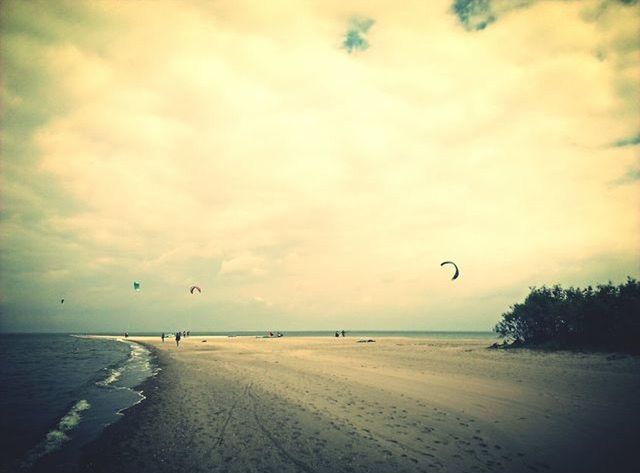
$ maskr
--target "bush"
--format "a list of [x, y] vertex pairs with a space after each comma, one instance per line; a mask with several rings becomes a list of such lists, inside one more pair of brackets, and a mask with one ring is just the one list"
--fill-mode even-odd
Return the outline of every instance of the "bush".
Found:
[[502, 314], [502, 320], [495, 326], [495, 330], [502, 338], [519, 345], [606, 350], [613, 350], [640, 353], [640, 283], [631, 277], [625, 283], [615, 287], [610, 283], [603, 285], [598, 285], [595, 289], [590, 286], [584, 289], [574, 288], [564, 289], [558, 285], [551, 287], [532, 288], [524, 302], [513, 305], [508, 312]]

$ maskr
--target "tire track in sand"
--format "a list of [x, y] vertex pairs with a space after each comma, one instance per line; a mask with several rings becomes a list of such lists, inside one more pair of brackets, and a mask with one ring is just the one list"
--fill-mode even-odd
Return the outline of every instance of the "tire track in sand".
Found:
[[217, 446], [221, 446], [222, 442], [224, 441], [224, 437], [226, 429], [230, 421], [234, 411], [241, 397], [246, 396], [250, 388], [251, 384], [248, 384], [245, 388], [242, 396], [238, 396], [230, 408], [226, 418], [222, 425], [218, 434], [218, 439], [216, 443]]
[[308, 473], [316, 473], [316, 470], [307, 464], [299, 460], [289, 453], [270, 431], [266, 427], [257, 414], [256, 405], [257, 399], [249, 389], [249, 385], [246, 391], [249, 397], [253, 400], [252, 405], [253, 415], [258, 426], [263, 433], [269, 440], [281, 455], [302, 470]]

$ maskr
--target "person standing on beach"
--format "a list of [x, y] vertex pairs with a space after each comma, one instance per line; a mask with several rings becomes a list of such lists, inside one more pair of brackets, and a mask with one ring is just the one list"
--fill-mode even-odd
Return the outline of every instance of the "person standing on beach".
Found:
[[335, 337], [338, 338], [339, 337], [339, 333], [337, 330], [335, 333]]
[[181, 333], [182, 332], [178, 331], [175, 336], [176, 345], [178, 348], [181, 337]]
[[343, 329], [341, 332], [342, 337], [345, 337], [345, 332]]
[[165, 333], [163, 332], [161, 336], [162, 342], [163, 344], [165, 340]]

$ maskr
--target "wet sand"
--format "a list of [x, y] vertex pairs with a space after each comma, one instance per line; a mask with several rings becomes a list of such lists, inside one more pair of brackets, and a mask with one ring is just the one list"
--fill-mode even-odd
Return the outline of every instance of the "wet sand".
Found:
[[146, 400], [128, 411], [123, 420], [110, 427], [102, 438], [87, 450], [82, 471], [135, 472], [191, 471], [196, 472], [567, 472], [635, 471], [631, 463], [640, 433], [640, 357], [600, 354], [554, 353], [525, 350], [487, 350], [487, 341], [380, 338], [374, 343], [358, 343], [352, 338], [292, 338], [270, 339], [194, 337], [183, 340], [177, 349], [173, 340], [132, 338], [154, 347], [163, 371], [144, 386]]

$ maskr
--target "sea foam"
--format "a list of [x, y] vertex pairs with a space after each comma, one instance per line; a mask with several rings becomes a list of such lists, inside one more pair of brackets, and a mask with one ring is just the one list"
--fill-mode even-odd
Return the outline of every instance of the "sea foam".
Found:
[[29, 452], [19, 466], [21, 470], [29, 469], [37, 460], [46, 455], [59, 449], [69, 438], [68, 433], [76, 427], [81, 422], [81, 413], [91, 407], [90, 403], [86, 400], [82, 399], [75, 403], [73, 407], [60, 419], [56, 428], [47, 433], [46, 437]]

